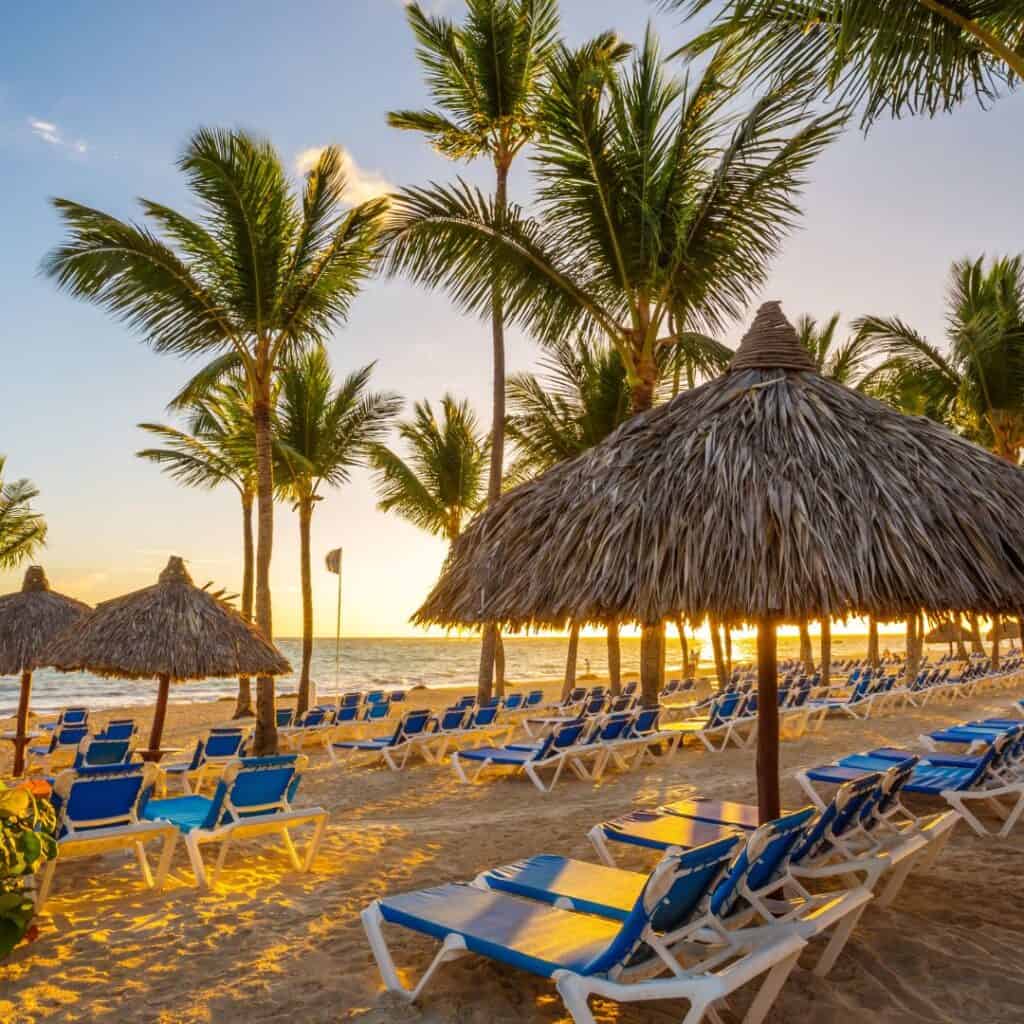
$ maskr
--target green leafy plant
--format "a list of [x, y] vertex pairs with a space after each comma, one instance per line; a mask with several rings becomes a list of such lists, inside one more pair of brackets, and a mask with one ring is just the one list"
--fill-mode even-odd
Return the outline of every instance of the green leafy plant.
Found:
[[10, 788], [0, 782], [0, 958], [7, 956], [29, 932], [34, 910], [34, 900], [23, 882], [26, 877], [34, 874], [46, 860], [56, 857], [56, 816], [50, 800], [38, 798], [25, 786]]

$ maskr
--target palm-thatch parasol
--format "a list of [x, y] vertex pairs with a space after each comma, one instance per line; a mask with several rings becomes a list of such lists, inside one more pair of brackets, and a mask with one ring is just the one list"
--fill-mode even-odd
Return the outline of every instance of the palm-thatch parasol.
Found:
[[155, 585], [103, 602], [92, 613], [57, 639], [45, 653], [46, 663], [62, 671], [84, 670], [99, 675], [133, 679], [157, 677], [159, 690], [148, 750], [143, 756], [158, 760], [170, 681], [244, 675], [280, 675], [292, 670], [287, 660], [232, 607], [216, 595], [195, 587], [180, 557], [171, 557]]
[[758, 783], [762, 817], [778, 812], [776, 624], [865, 614], [890, 621], [924, 609], [944, 615], [970, 609], [991, 613], [1019, 608], [1024, 590], [1024, 473], [928, 419], [909, 416], [821, 376], [775, 301], [762, 306], [725, 375], [629, 421], [600, 445], [509, 492], [476, 518], [454, 544], [441, 577], [414, 618], [419, 622], [457, 626], [496, 622], [512, 629], [631, 618], [643, 626], [642, 665], [645, 700], [656, 700], [663, 621], [677, 615], [758, 624], [759, 682]]
[[13, 775], [20, 776], [24, 769], [24, 751], [28, 741], [27, 730], [33, 670], [41, 665], [38, 657], [56, 637], [90, 611], [89, 605], [51, 590], [43, 567], [32, 566], [27, 569], [21, 590], [0, 597], [0, 675], [22, 675], [17, 713]]

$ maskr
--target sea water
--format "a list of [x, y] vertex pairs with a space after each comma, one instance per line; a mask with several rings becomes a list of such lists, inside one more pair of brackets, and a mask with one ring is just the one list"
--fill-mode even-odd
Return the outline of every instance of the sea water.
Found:
[[[313, 646], [312, 673], [320, 699], [329, 699], [339, 692], [370, 688], [457, 687], [476, 683], [480, 640], [474, 636], [440, 638], [343, 638], [337, 663], [334, 639], [316, 639]], [[83, 705], [93, 709], [132, 705], [152, 705], [156, 695], [156, 681], [102, 678], [83, 673], [62, 673], [42, 668], [33, 675], [32, 709], [43, 714], [70, 705]], [[558, 679], [563, 675], [567, 644], [565, 637], [506, 637], [506, 678], [515, 685]], [[184, 682], [172, 685], [172, 702], [215, 701], [236, 694], [237, 679]], [[577, 675], [581, 677], [607, 674], [606, 642], [603, 636], [580, 637]], [[301, 655], [299, 639], [279, 639], [276, 643], [297, 671], [278, 679], [277, 693], [295, 692]], [[17, 706], [19, 679], [0, 677], [0, 717], [12, 716]], [[864, 636], [833, 636], [833, 656], [840, 658], [863, 652], [867, 644]], [[622, 673], [639, 671], [639, 637], [621, 638]], [[737, 635], [732, 646], [734, 664], [755, 659], [755, 638]], [[666, 642], [666, 670], [668, 679], [680, 674], [679, 643], [671, 635]], [[779, 637], [779, 658], [796, 655], [796, 638]], [[705, 670], [711, 666], [710, 644], [705, 641], [700, 659]], [[902, 637], [882, 637], [882, 645], [902, 650]]]

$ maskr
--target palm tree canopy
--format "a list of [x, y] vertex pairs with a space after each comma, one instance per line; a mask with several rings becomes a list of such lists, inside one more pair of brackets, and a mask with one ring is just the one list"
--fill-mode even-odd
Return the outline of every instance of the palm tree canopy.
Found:
[[679, 80], [667, 76], [653, 32], [648, 32], [644, 45], [627, 66], [622, 63], [626, 49], [612, 35], [601, 36], [575, 51], [560, 45], [552, 59], [549, 85], [541, 101], [542, 131], [534, 158], [540, 187], [535, 218], [514, 206], [501, 216], [492, 201], [467, 184], [404, 189], [395, 198], [385, 234], [389, 267], [429, 286], [448, 288], [460, 307], [480, 315], [488, 314], [496, 273], [510, 317], [547, 344], [568, 337], [607, 337], [617, 348], [632, 382], [640, 364], [654, 365], [659, 347], [674, 345], [682, 331], [716, 332], [740, 312], [765, 279], [769, 263], [799, 213], [794, 199], [810, 163], [842, 127], [842, 114], [807, 117], [807, 83], [795, 78], [774, 85], [743, 114], [734, 110], [745, 84], [729, 50], [718, 51], [702, 75]]
[[441, 420], [437, 418], [428, 400], [414, 404], [413, 419], [399, 424], [398, 433], [408, 452], [405, 458], [380, 444], [373, 450], [372, 463], [378, 473], [380, 499], [378, 508], [386, 512], [392, 511], [413, 524], [433, 534], [452, 540], [459, 534], [466, 518], [482, 505], [484, 476], [488, 455], [488, 443], [467, 400], [458, 401], [449, 394], [441, 399]]
[[[1014, 85], [1024, 70], [1024, 4], [1016, 0], [730, 0], [719, 8], [712, 27], [680, 51], [692, 56], [727, 40], [739, 40], [745, 57], [767, 76], [812, 68], [825, 90], [862, 109], [865, 127], [881, 116], [948, 111], [973, 95], [983, 105]], [[712, 0], [663, 0], [663, 5], [682, 10], [687, 17], [711, 9]]]
[[157, 465], [174, 479], [190, 487], [212, 488], [226, 482], [242, 494], [251, 492], [255, 482], [255, 443], [252, 419], [243, 382], [237, 380], [209, 386], [202, 397], [195, 397], [187, 407], [187, 419], [184, 429], [158, 423], [140, 423], [140, 428], [163, 442], [163, 446], [139, 450], [136, 455]]
[[616, 351], [606, 344], [583, 340], [575, 344], [567, 341], [551, 346], [543, 363], [544, 375], [520, 374], [509, 378], [508, 389], [511, 412], [507, 422], [508, 433], [517, 446], [517, 457], [509, 472], [510, 480], [517, 483], [536, 475], [563, 460], [572, 458], [603, 440], [629, 417], [631, 396], [624, 366]]
[[47, 526], [43, 514], [33, 508], [32, 503], [40, 493], [32, 482], [26, 479], [4, 480], [6, 456], [0, 455], [0, 569], [13, 568], [32, 556], [46, 543]]
[[866, 316], [856, 324], [868, 344], [884, 358], [873, 374], [880, 387], [901, 394], [918, 394], [922, 412], [957, 427], [969, 437], [1009, 455], [1024, 446], [1024, 257], [994, 259], [987, 267], [984, 259], [957, 261], [952, 267], [947, 298], [947, 345], [943, 351], [898, 317]]
[[315, 347], [290, 360], [279, 373], [280, 390], [275, 413], [275, 452], [278, 462], [276, 477], [282, 491], [293, 501], [317, 497], [318, 485], [339, 486], [349, 480], [352, 469], [367, 462], [370, 454], [384, 437], [390, 422], [401, 410], [402, 397], [390, 392], [372, 392], [368, 390], [373, 363], [349, 374], [337, 387], [326, 352], [320, 347]]
[[819, 372], [824, 376], [848, 386], [857, 386], [860, 380], [868, 370], [868, 359], [871, 353], [871, 343], [859, 332], [844, 341], [839, 341], [837, 334], [841, 318], [839, 313], [834, 313], [828, 320], [820, 324], [814, 317], [805, 314], [796, 319], [795, 328], [800, 342], [810, 353]]
[[322, 338], [330, 327], [346, 316], [355, 293], [376, 264], [376, 234], [387, 202], [375, 200], [344, 210], [346, 182], [340, 148], [327, 146], [306, 178], [301, 198], [295, 195], [281, 159], [270, 144], [242, 132], [202, 128], [192, 136], [178, 163], [201, 214], [195, 221], [160, 203], [141, 199], [145, 223], [127, 222], [66, 199], [53, 200], [71, 238], [46, 256], [42, 270], [72, 295], [94, 302], [142, 333], [157, 351], [184, 354], [235, 354], [251, 377], [259, 363], [270, 362]]
[[468, 0], [465, 20], [459, 26], [448, 19], [425, 13], [418, 3], [407, 4], [407, 18], [418, 42], [417, 56], [426, 73], [428, 86], [438, 110], [401, 110], [388, 114], [388, 123], [393, 127], [421, 132], [429, 136], [436, 148], [451, 159], [470, 160], [487, 153], [508, 162], [535, 132], [537, 87], [556, 39], [558, 20], [556, 0]]

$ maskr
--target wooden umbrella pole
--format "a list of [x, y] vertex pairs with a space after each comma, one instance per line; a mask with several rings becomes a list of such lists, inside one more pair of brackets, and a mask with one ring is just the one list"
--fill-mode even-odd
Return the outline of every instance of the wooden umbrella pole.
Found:
[[148, 761], [159, 761], [161, 756], [161, 742], [169, 697], [170, 675], [162, 674], [158, 676], [159, 687], [156, 706], [149, 741], [149, 749], [142, 754], [143, 758]]
[[761, 825], [780, 816], [779, 767], [779, 722], [777, 688], [777, 641], [775, 620], [769, 616], [759, 620], [757, 644], [758, 660], [758, 732], [756, 762], [759, 820]]
[[25, 768], [25, 751], [28, 741], [27, 735], [28, 729], [28, 715], [30, 703], [32, 672], [22, 672], [16, 723], [15, 749], [14, 756], [13, 775], [17, 777], [23, 775]]

